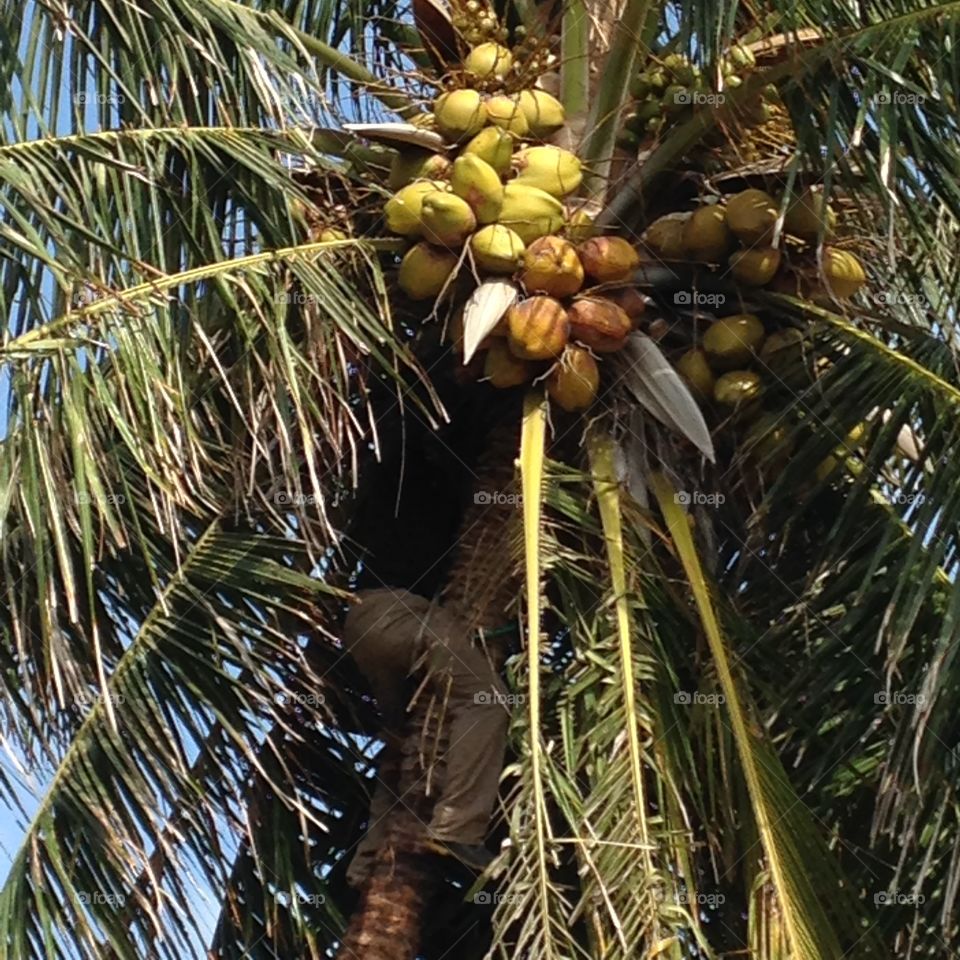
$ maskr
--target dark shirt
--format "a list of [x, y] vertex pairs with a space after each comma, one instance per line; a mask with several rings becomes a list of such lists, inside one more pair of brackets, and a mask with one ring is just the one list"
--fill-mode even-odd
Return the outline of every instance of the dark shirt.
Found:
[[451, 383], [440, 393], [451, 420], [439, 430], [432, 429], [410, 405], [402, 416], [395, 409], [378, 422], [383, 461], [368, 463], [370, 486], [365, 486], [349, 534], [360, 566], [355, 588], [397, 587], [432, 599], [447, 580], [464, 510], [472, 495], [478, 457], [485, 448], [490, 427], [508, 417], [513, 421], [519, 417], [519, 397], [510, 398], [509, 391], [492, 390], [488, 385]]
[[388, 586], [405, 589], [431, 599], [443, 584], [458, 531], [460, 508], [460, 497], [456, 478], [431, 476], [430, 472], [408, 458], [402, 478], [398, 469], [383, 468], [383, 477], [361, 507], [354, 539], [360, 549], [361, 565], [356, 584], [357, 589]]

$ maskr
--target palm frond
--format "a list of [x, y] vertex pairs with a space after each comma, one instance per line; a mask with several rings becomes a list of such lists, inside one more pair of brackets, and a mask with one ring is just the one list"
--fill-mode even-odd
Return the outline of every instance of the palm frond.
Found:
[[[272, 723], [280, 724], [287, 737], [303, 737], [291, 723], [285, 703], [314, 704], [313, 716], [322, 716], [322, 682], [307, 665], [293, 625], [311, 630], [309, 611], [323, 586], [290, 566], [294, 551], [287, 541], [255, 535], [233, 535], [211, 525], [197, 531], [183, 559], [152, 557], [154, 569], [164, 578], [163, 588], [119, 653], [104, 690], [90, 683], [71, 699], [72, 731], [64, 750], [53, 748], [37, 807], [0, 894], [4, 956], [100, 956], [104, 941], [121, 957], [137, 957], [136, 942], [153, 943], [158, 956], [182, 956], [197, 931], [197, 902], [188, 892], [191, 874], [216, 889], [226, 881], [220, 848], [245, 816], [234, 802], [247, 778], [255, 774], [268, 780], [276, 802], [297, 811], [298, 816], [323, 828], [327, 814], [305, 805], [290, 784], [290, 757], [274, 753], [272, 765], [258, 758], [260, 742]], [[150, 876], [151, 858], [162, 849], [169, 868]], [[106, 607], [120, 617], [122, 597]], [[203, 776], [196, 762], [198, 749], [204, 756]], [[166, 829], [171, 816], [178, 820], [174, 832]], [[147, 884], [136, 883], [146, 870]]]

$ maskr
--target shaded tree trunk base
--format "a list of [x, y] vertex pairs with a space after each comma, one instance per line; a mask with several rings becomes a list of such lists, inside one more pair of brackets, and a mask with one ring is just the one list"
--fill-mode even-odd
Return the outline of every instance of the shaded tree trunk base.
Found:
[[390, 758], [379, 772], [395, 793], [397, 804], [390, 817], [384, 842], [377, 855], [373, 869], [341, 944], [338, 956], [344, 960], [414, 960], [420, 948], [423, 918], [438, 881], [432, 853], [425, 846], [426, 826], [430, 819], [436, 791], [432, 788], [435, 772], [432, 757], [426, 757], [422, 748], [426, 743], [432, 747], [442, 740], [439, 711], [434, 698], [425, 698], [411, 719], [399, 758]]

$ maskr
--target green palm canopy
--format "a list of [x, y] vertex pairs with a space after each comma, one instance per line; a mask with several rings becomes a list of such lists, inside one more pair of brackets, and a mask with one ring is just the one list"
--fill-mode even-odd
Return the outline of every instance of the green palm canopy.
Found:
[[[762, 290], [762, 308], [803, 333], [808, 382], [772, 386], [766, 404], [777, 423], [759, 453], [740, 424], [710, 422], [715, 463], [693, 449], [689, 416], [626, 372], [611, 375], [587, 417], [556, 416], [535, 385], [524, 399], [468, 380], [441, 334], [462, 290], [437, 304], [410, 303], [395, 287], [400, 244], [381, 221], [393, 149], [344, 126], [414, 119], [440, 92], [451, 8], [441, 0], [308, 2], [28, 0], [0, 12], [0, 532], [3, 801], [11, 812], [0, 891], [0, 958], [331, 957], [356, 903], [343, 866], [359, 836], [377, 747], [371, 699], [339, 646], [338, 625], [361, 547], [403, 507], [407, 529], [450, 542], [488, 430], [505, 416], [521, 426], [525, 644], [508, 669], [518, 700], [496, 838], [510, 841], [497, 879], [480, 894], [446, 881], [427, 918], [422, 956], [543, 960], [945, 958], [960, 950], [956, 911], [960, 862], [957, 537], [960, 518], [960, 387], [955, 314], [960, 186], [958, 4], [543, 2], [498, 3], [507, 38], [554, 57], [568, 140], [587, 171], [580, 195], [600, 222], [635, 242], [658, 215], [775, 180], [789, 193], [821, 183], [868, 272], [869, 288], [845, 305]], [[725, 99], [625, 141], [630, 78], [646, 65], [683, 52], [710, 78], [736, 45], [753, 49], [759, 69]], [[660, 319], [663, 351], [693, 323], [670, 286], [648, 276], [646, 325]], [[783, 108], [770, 136], [743, 136], [740, 111], [772, 84]], [[395, 559], [402, 576], [437, 559], [411, 535]]]

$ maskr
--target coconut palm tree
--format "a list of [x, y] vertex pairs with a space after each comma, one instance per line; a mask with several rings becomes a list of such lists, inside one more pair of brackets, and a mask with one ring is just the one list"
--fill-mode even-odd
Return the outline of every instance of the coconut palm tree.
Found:
[[[306, 4], [31, 0], [0, 13], [0, 294], [7, 320], [0, 343], [0, 652], [4, 690], [2, 799], [11, 812], [0, 891], [0, 958], [147, 957], [580, 958], [942, 958], [958, 952], [957, 650], [960, 393], [954, 305], [960, 196], [958, 4], [539, 2], [324, 0]], [[456, 151], [429, 128], [435, 97], [465, 83], [460, 61], [482, 40], [513, 48], [507, 93], [537, 81], [563, 103], [566, 122], [545, 139], [578, 155], [585, 176], [565, 201], [566, 236], [621, 236], [642, 255], [613, 293], [642, 292], [645, 307], [618, 353], [600, 353], [600, 393], [583, 413], [561, 408], [557, 371], [500, 391], [467, 354], [502, 320], [510, 281], [482, 285], [468, 257], [438, 295], [412, 301], [397, 280], [407, 241], [386, 228], [383, 209], [412, 150]], [[403, 748], [384, 759], [371, 695], [340, 643], [340, 622], [352, 589], [378, 578], [432, 594], [490, 635], [518, 618], [521, 642], [501, 650], [516, 706], [491, 847], [502, 851], [483, 879], [423, 850], [423, 831], [446, 751], [442, 690], [424, 680], [417, 691]], [[762, 190], [758, 255], [731, 273], [691, 214], [733, 218], [733, 197]], [[376, 775], [397, 795], [370, 880], [353, 892], [344, 869], [366, 825], [367, 794]], [[766, 345], [705, 341], [717, 316], [757, 316]], [[714, 369], [682, 358], [706, 342], [713, 367], [746, 366], [712, 397]]]

